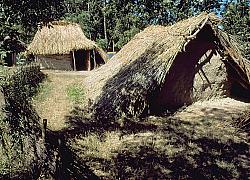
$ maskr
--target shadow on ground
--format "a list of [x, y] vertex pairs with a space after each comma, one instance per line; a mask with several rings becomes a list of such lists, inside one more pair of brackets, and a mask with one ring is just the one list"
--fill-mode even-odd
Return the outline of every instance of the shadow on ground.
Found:
[[[95, 178], [110, 179], [126, 179], [130, 178], [135, 179], [147, 178], [172, 179], [247, 179], [250, 175], [250, 161], [249, 136], [244, 132], [238, 129], [227, 122], [223, 122], [220, 117], [216, 118], [208, 116], [202, 119], [197, 119], [193, 121], [187, 121], [172, 117], [150, 117], [146, 119], [124, 119], [120, 122], [115, 124], [103, 125], [91, 120], [86, 116], [86, 112], [76, 107], [68, 118], [69, 128], [59, 132], [65, 137], [65, 141], [73, 142], [73, 146], [69, 142], [66, 148], [71, 149], [74, 154], [74, 161], [83, 162], [88, 166], [88, 170]], [[95, 147], [84, 139], [91, 136], [95, 133], [99, 139], [97, 143], [101, 143], [110, 142], [117, 143], [117, 147], [111, 148], [110, 149], [105, 156], [97, 155], [107, 148], [101, 145]], [[105, 132], [113, 132], [119, 136], [119, 141], [112, 141], [112, 137], [104, 136]], [[98, 154], [89, 155], [85, 151], [92, 148], [96, 149]], [[79, 140], [84, 143], [80, 145], [74, 142]], [[220, 111], [220, 116], [227, 112]], [[78, 167], [84, 169], [85, 167]], [[97, 171], [102, 173], [96, 173]]]

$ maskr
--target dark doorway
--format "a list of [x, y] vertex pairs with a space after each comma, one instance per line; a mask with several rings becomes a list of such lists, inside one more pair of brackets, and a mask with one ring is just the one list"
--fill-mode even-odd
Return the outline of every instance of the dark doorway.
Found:
[[[94, 69], [102, 65], [103, 64], [105, 64], [105, 62], [101, 56], [98, 51], [94, 50], [77, 50], [76, 52], [75, 50], [73, 54], [72, 52], [72, 67], [74, 70], [81, 71], [86, 71]], [[74, 60], [75, 62], [75, 69], [74, 66]]]
[[72, 62], [73, 66], [74, 69], [74, 56], [75, 58], [75, 67], [76, 69], [74, 70], [80, 71], [87, 70], [86, 63], [86, 61], [87, 51], [83, 50], [78, 50], [74, 52], [73, 63]]
[[90, 52], [91, 70], [94, 69], [95, 69], [100, 66], [104, 64], [105, 64], [105, 62], [101, 56], [98, 51], [95, 50], [91, 50]]
[[14, 65], [16, 65], [16, 53], [7, 53], [5, 58], [4, 59], [5, 65], [9, 66], [10, 67]]

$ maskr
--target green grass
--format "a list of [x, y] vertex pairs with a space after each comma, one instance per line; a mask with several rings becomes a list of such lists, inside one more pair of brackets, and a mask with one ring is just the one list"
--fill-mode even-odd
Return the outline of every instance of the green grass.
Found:
[[52, 87], [51, 82], [50, 82], [48, 80], [44, 81], [44, 82], [40, 84], [37, 95], [33, 97], [33, 100], [39, 102], [41, 102], [45, 100], [48, 96], [52, 90]]
[[70, 85], [67, 89], [67, 95], [72, 103], [77, 104], [75, 105], [81, 104], [84, 100], [84, 90], [81, 86], [77, 84], [72, 84], [74, 85]]

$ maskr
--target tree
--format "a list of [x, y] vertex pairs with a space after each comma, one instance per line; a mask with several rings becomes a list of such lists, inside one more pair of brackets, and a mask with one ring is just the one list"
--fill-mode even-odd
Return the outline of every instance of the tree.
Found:
[[1, 26], [0, 31], [0, 35], [1, 41], [7, 35], [13, 36], [17, 36], [25, 40], [29, 39], [28, 37], [32, 34], [37, 27], [39, 23], [46, 23], [52, 20], [59, 19], [65, 12], [64, 0], [56, 0], [52, 1], [48, 0], [21, 0], [17, 1], [11, 0], [1, 0], [0, 7], [0, 24]]
[[250, 59], [250, 10], [250, 6], [249, 2], [243, 0], [243, 1], [230, 2], [225, 5], [225, 10], [223, 14], [224, 19], [223, 22], [223, 26], [224, 30], [233, 35], [240, 41], [241, 41], [241, 46], [247, 58]]
[[0, 0], [0, 55], [6, 54], [7, 49], [3, 45], [3, 41], [5, 37], [9, 37], [16, 40], [18, 39], [27, 42], [32, 38], [36, 30], [39, 23], [46, 23], [52, 20], [59, 19], [65, 12], [64, 0], [18, 0], [19, 1], [13, 0]]

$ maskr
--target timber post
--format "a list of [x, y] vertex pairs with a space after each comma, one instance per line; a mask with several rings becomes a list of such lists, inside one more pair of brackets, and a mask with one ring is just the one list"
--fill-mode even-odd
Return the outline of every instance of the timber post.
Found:
[[94, 62], [94, 70], [96, 67], [96, 63], [97, 65], [96, 61], [95, 50], [93, 48], [93, 52]]
[[76, 64], [75, 55], [74, 51], [72, 51], [73, 59], [73, 68], [75, 72], [76, 70]]

